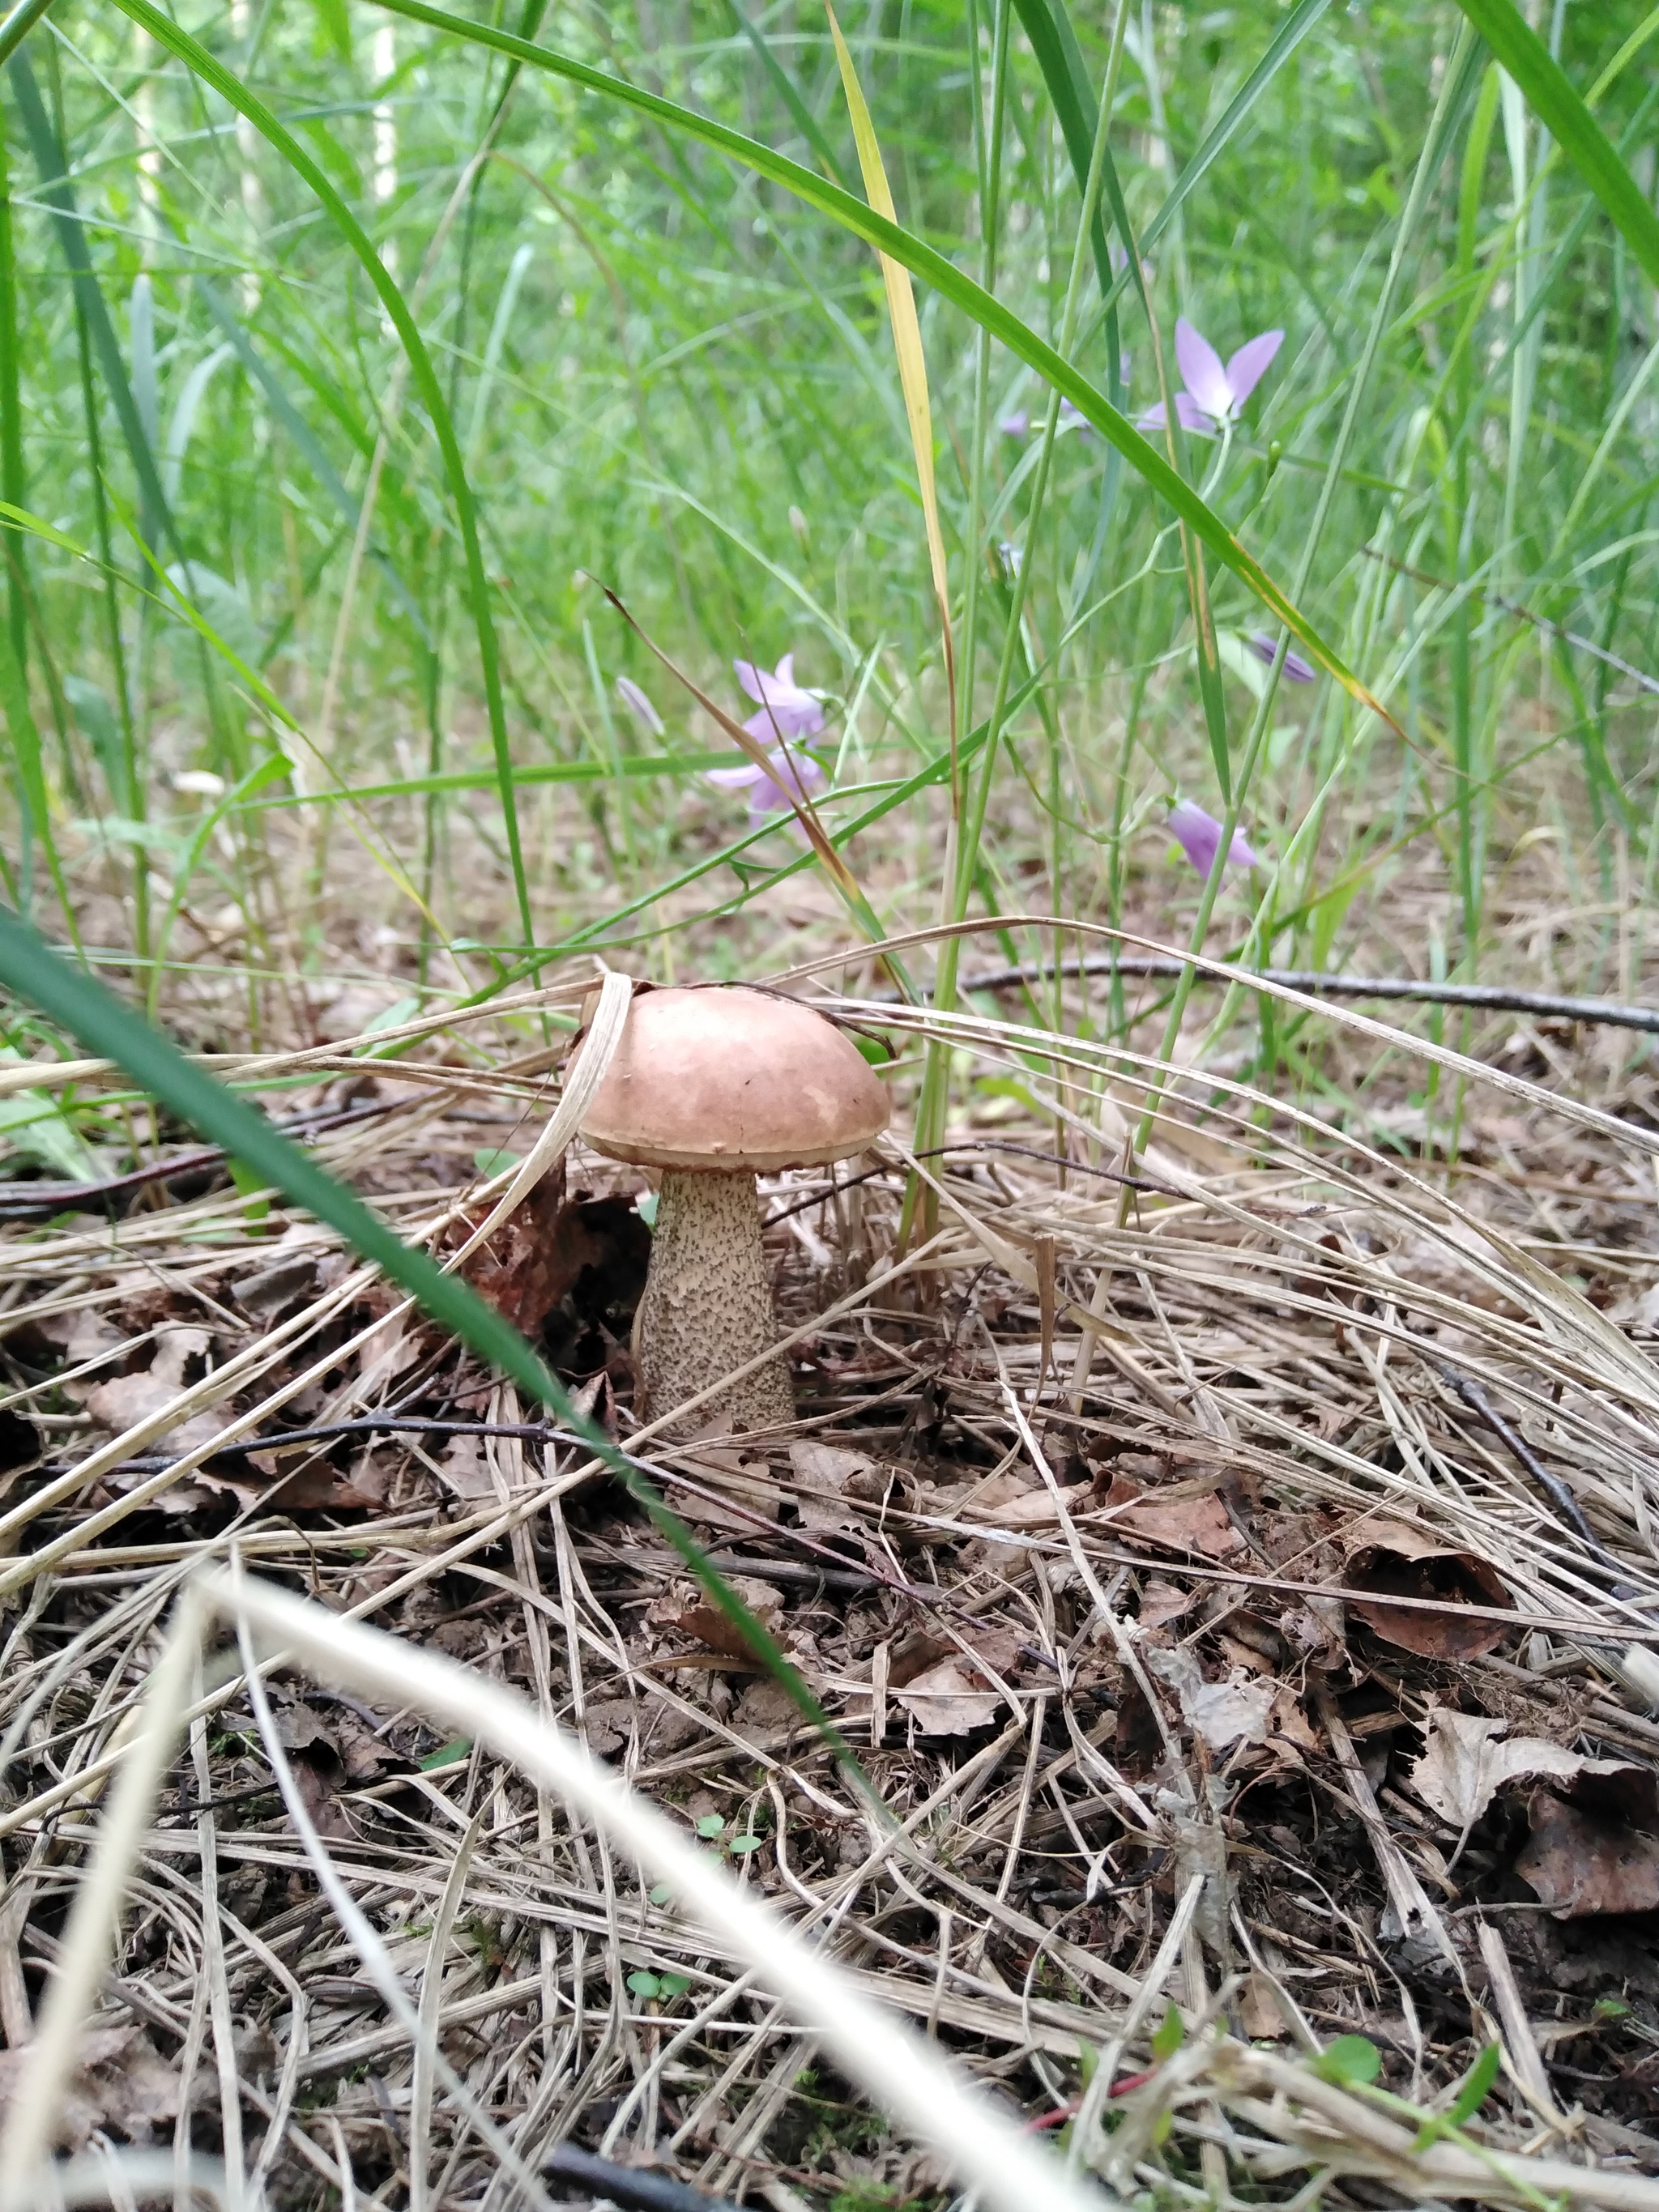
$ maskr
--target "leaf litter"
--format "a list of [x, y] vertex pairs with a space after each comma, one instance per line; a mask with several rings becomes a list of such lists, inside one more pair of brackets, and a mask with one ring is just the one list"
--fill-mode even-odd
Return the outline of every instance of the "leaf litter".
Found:
[[[1659, 1285], [1630, 1148], [1534, 1093], [1525, 1128], [1531, 1174], [1577, 1192], [1566, 1214], [1484, 1164], [1480, 1111], [1468, 1114], [1449, 1196], [1417, 1164], [1176, 1074], [1160, 1106], [1160, 1189], [1121, 1197], [1077, 1110], [1083, 1046], [981, 1022], [966, 1044], [992, 1079], [1014, 1066], [1053, 1118], [950, 1131], [939, 1232], [900, 1254], [901, 1156], [860, 1162], [856, 1212], [833, 1173], [770, 1178], [769, 1239], [801, 1415], [791, 1435], [644, 1443], [641, 1455], [854, 1746], [906, 1840], [884, 1841], [799, 1713], [635, 1509], [524, 1407], [279, 1205], [257, 1215], [234, 1188], [3, 1232], [5, 1388], [33, 1442], [6, 1474], [0, 2097], [40, 2002], [123, 1724], [181, 1575], [235, 1543], [250, 1565], [523, 1688], [791, 1917], [820, 1915], [841, 1961], [1043, 2124], [1073, 2124], [1087, 2161], [1121, 2191], [1287, 2202], [1319, 2171], [1331, 2202], [1370, 2206], [1405, 2193], [1609, 2202], [1659, 2168], [1659, 1729], [1650, 1706], [1659, 1389], [1643, 1340]], [[943, 2176], [896, 2140], [696, 1928], [510, 1771], [422, 1723], [278, 1674], [271, 1711], [306, 1808], [457, 2068], [532, 2160], [559, 2139], [753, 2201], [944, 2204]], [[415, 2063], [298, 1848], [251, 1705], [234, 1678], [166, 1785], [61, 2126], [63, 2142], [224, 2141], [214, 2038], [228, 2033], [245, 2152], [283, 2206], [405, 2187]], [[301, 1111], [375, 1091], [395, 1111], [317, 1138], [318, 1152], [413, 1235], [453, 1249], [476, 1219], [480, 1153], [525, 1155], [556, 1097], [556, 1076], [514, 1073], [512, 1024], [481, 1016], [463, 1063], [442, 1045], [367, 1076], [349, 1040], [284, 1067]], [[535, 1334], [625, 1445], [633, 1431], [627, 1328], [648, 1249], [640, 1176], [574, 1152], [471, 1267], [477, 1286]], [[493, 2158], [428, 2082], [428, 2202], [492, 2204]], [[51, 1485], [105, 1442], [150, 1423], [143, 1446], [76, 1491]], [[92, 1508], [115, 1516], [43, 1571], [27, 1559]], [[442, 1955], [430, 1938], [464, 1833], [474, 1842]], [[1149, 1069], [1123, 1055], [1109, 1070], [1115, 1115], [1134, 1114]], [[198, 1866], [204, 1821], [218, 1873], [210, 1943]], [[1589, 1540], [1528, 1463], [1566, 1486]], [[1481, 1423], [1449, 1364], [1500, 1414]]]

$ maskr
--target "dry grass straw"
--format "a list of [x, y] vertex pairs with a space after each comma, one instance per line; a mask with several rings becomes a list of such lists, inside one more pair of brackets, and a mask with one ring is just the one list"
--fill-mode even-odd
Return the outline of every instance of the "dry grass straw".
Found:
[[[1358, 1926], [1331, 1939], [1312, 2016], [1265, 1952], [1250, 1832], [1197, 1746], [1126, 1601], [1154, 1575], [1194, 1594], [1188, 1643], [1267, 1604], [1334, 1617], [1341, 1589], [1291, 1559], [1155, 1553], [1076, 1487], [1076, 1457], [1158, 1454], [1177, 1501], [1240, 1482], [1264, 1506], [1348, 1528], [1404, 1516], [1494, 1567], [1544, 1656], [1390, 1674], [1407, 1723], [1450, 1692], [1650, 1768], [1659, 1731], [1623, 1691], [1624, 1653], [1654, 1638], [1656, 1384], [1645, 1350], [1605, 1309], [1651, 1288], [1650, 1130], [1344, 1012], [1354, 1055], [1415, 1055], [1468, 1086], [1458, 1153], [1413, 1159], [1238, 1084], [1091, 1042], [1082, 1008], [1068, 1031], [850, 1000], [842, 1018], [956, 1047], [971, 1120], [929, 1161], [943, 1225], [926, 1246], [893, 1252], [902, 1147], [860, 1186], [784, 1177], [771, 1199], [785, 1334], [820, 1363], [795, 1433], [884, 1466], [885, 1496], [848, 1502], [836, 1553], [778, 1519], [776, 1498], [807, 1498], [781, 1446], [757, 1440], [770, 1504], [642, 1431], [625, 1438], [688, 1511], [800, 1596], [818, 1691], [864, 1755], [897, 1824], [881, 1833], [797, 1723], [737, 1704], [748, 1675], [646, 1624], [675, 1566], [602, 1492], [580, 1449], [487, 1438], [491, 1495], [459, 1498], [389, 1431], [368, 1454], [393, 1476], [382, 1513], [157, 1527], [155, 1503], [212, 1458], [210, 1445], [89, 1513], [74, 1499], [184, 1416], [222, 1407], [228, 1436], [262, 1433], [303, 1392], [307, 1423], [390, 1408], [438, 1351], [405, 1335], [403, 1368], [382, 1357], [404, 1311], [365, 1317], [356, 1273], [18, 1505], [3, 1523], [39, 1540], [5, 1570], [15, 1607], [0, 1676], [11, 1888], [0, 1954], [53, 1965], [29, 2063], [41, 2093], [12, 2115], [7, 2174], [39, 2156], [88, 2009], [161, 2028], [195, 2000], [227, 2144], [229, 2039], [260, 2026], [271, 2062], [241, 2074], [242, 2148], [217, 2191], [369, 2192], [402, 2157], [417, 2203], [459, 2191], [501, 2211], [543, 2147], [606, 2110], [606, 2154], [654, 2149], [728, 2191], [757, 2174], [802, 2187], [798, 2075], [814, 2046], [990, 2203], [1060, 2203], [1081, 2189], [892, 2020], [904, 2013], [981, 2069], [1075, 2103], [1074, 2154], [1121, 2189], [1190, 2191], [1217, 2169], [1287, 2203], [1316, 2171], [1505, 2203], [1659, 2207], [1655, 2184], [1540, 2153], [1589, 2140], [1525, 2034], [1535, 1988], [1492, 1997], [1514, 2086], [1474, 2152], [1449, 2142], [1414, 2153], [1398, 2118], [1225, 2029], [1237, 1984], [1204, 1992], [1204, 1960], [1249, 1960], [1304, 2039], [1381, 2029], [1367, 1977], [1407, 1969]], [[251, 1235], [241, 1194], [0, 1243], [1, 1319], [95, 1310], [116, 1318], [156, 1285], [234, 1338], [225, 1287], [286, 1218]], [[530, 1077], [526, 1165], [457, 1191], [422, 1168], [475, 1079], [398, 1065], [410, 1104], [354, 1154], [347, 1132], [321, 1140], [423, 1237], [506, 1208], [563, 1149], [580, 1103]], [[1480, 1948], [1433, 1837], [1375, 1792], [1336, 1703], [1310, 1687], [1314, 1789], [1346, 1790], [1374, 1865], [1352, 1871], [1440, 1960], [1438, 1990], [1470, 2022]], [[284, 1675], [298, 1667], [418, 1746], [417, 1713], [471, 1742], [457, 1766], [343, 1783], [321, 1833], [262, 1683], [332, 1725]], [[921, 1632], [988, 1662], [999, 1725], [972, 1749], [918, 1728], [892, 1654]], [[1594, 1551], [1457, 1399], [1446, 1367], [1474, 1379], [1589, 1516]], [[1139, 1687], [1164, 1745], [1157, 1773], [1132, 1772], [1086, 1687], [1104, 1666]], [[260, 1656], [192, 1690], [192, 1588], [259, 1632]], [[1190, 2040], [1103, 2124], [1115, 2069], [1138, 2063], [1171, 1990], [1183, 1998]], [[1176, 1881], [1170, 1909], [1145, 1885], [1052, 1919], [1043, 1869], [1111, 1891], [1139, 1851]], [[686, 1841], [686, 1804], [710, 1802], [734, 1834], [762, 1818], [768, 1849], [729, 1873]], [[154, 1802], [167, 1741], [191, 1728], [196, 1803], [185, 1818]], [[350, 1044], [260, 1064], [264, 1079], [364, 1066]], [[1430, 2097], [1461, 2063], [1443, 2030], [1413, 2062]], [[236, 1797], [287, 1765], [286, 1811], [250, 1814]], [[839, 1559], [859, 1586], [846, 1601], [787, 1580]], [[1024, 1520], [980, 1502], [995, 1468], [1019, 1475]], [[232, 1547], [321, 1604], [217, 1569]], [[1152, 1099], [1154, 1138], [1124, 1185], [1124, 1133]], [[434, 1621], [469, 1620], [470, 1664], [428, 1645]], [[683, 2009], [629, 1991], [629, 1974], [686, 1979]], [[1104, 2046], [1104, 2085], [1085, 2092], [1077, 2053]], [[573, 1746], [569, 1728], [616, 1745], [608, 1771]], [[367, 2067], [395, 2101], [379, 2108], [346, 2078]], [[1283, 1866], [1273, 1879], [1315, 1901], [1317, 1874]], [[43, 1913], [69, 1905], [62, 1942], [46, 1949]], [[251, 1705], [256, 1738], [212, 1731]], [[110, 1540], [141, 1509], [142, 1541]]]

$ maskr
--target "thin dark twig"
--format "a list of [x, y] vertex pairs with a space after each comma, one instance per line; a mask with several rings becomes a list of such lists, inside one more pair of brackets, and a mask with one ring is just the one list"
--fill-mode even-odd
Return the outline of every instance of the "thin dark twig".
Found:
[[[244, 1458], [258, 1452], [277, 1450], [356, 1435], [417, 1433], [519, 1438], [541, 1442], [562, 1438], [564, 1433], [543, 1422], [494, 1423], [443, 1418], [385, 1414], [342, 1419], [308, 1429], [274, 1432], [216, 1445], [212, 1459]], [[158, 1472], [175, 1463], [177, 1455], [161, 1454], [137, 1457], [119, 1462], [120, 1472]], [[40, 1470], [49, 1475], [74, 1471], [71, 1464]]]
[[[1143, 1193], [1176, 1198], [1185, 1195], [1157, 1182], [1064, 1158], [1059, 1154], [1003, 1139], [980, 1139], [933, 1147], [913, 1155], [919, 1160], [984, 1151], [1012, 1154], [1100, 1178]], [[828, 1203], [831, 1198], [861, 1183], [895, 1173], [889, 1166], [880, 1165], [833, 1182], [826, 1188], [768, 1215], [763, 1225], [769, 1228], [796, 1214]]]
[[1468, 580], [1456, 584], [1406, 562], [1369, 544], [1362, 550], [1365, 556], [1401, 574], [1432, 587], [1449, 592], [1466, 591], [1516, 617], [1552, 635], [1622, 673], [1650, 694], [1659, 694], [1659, 681], [1591, 640], [1480, 583]]
[[[204, 1146], [152, 1162], [121, 1176], [87, 1182], [16, 1182], [0, 1185], [0, 1220], [64, 1211], [136, 1190], [152, 1182], [168, 1181], [223, 1164], [227, 1155], [222, 1146]], [[404, 1097], [356, 1108], [311, 1113], [272, 1125], [283, 1133], [315, 1135], [405, 1109], [422, 1101], [416, 1097]]]
[[[1494, 985], [1467, 985], [1406, 977], [1379, 977], [1273, 968], [1241, 969], [1236, 971], [1240, 983], [1263, 981], [1315, 996], [1425, 1002], [1494, 1012], [1512, 1012], [1593, 1025], [1618, 1026], [1659, 1035], [1659, 1008], [1599, 999], [1515, 990]], [[1183, 963], [1177, 959], [1127, 954], [1072, 957], [1059, 962], [1030, 962], [963, 976], [960, 987], [965, 992], [1007, 990], [1060, 975], [1173, 979], [1182, 975]], [[1197, 980], [1219, 986], [1233, 979], [1206, 970]]]
[[625, 2166], [568, 2142], [557, 2145], [544, 2158], [541, 2170], [552, 2180], [609, 2200], [627, 2212], [738, 2212], [730, 2199], [716, 2198], [662, 2172]]
[[[1622, 1577], [1624, 1567], [1595, 1535], [1577, 1499], [1565, 1482], [1550, 1472], [1515, 1429], [1501, 1415], [1475, 1382], [1444, 1362], [1439, 1367], [1443, 1380], [1509, 1450], [1549, 1501], [1556, 1511], [1601, 1563]], [[1641, 1595], [1633, 1585], [1621, 1579], [1613, 1588], [1613, 1595], [1631, 1600]]]

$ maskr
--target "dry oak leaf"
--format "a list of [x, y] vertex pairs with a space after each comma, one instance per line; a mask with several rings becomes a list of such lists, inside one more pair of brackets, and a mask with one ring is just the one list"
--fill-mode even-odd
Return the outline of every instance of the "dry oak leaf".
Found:
[[500, 1495], [484, 1451], [484, 1440], [474, 1435], [457, 1434], [449, 1439], [435, 1464], [447, 1487], [459, 1498], [471, 1503], [483, 1499], [498, 1503]]
[[1153, 1576], [1148, 1579], [1142, 1591], [1137, 1617], [1139, 1626], [1144, 1632], [1161, 1626], [1187, 1613], [1196, 1601], [1196, 1589], [1184, 1590], [1168, 1582]]
[[[1514, 1601], [1494, 1567], [1476, 1554], [1443, 1544], [1428, 1530], [1407, 1522], [1370, 1518], [1350, 1537], [1345, 1581], [1350, 1607], [1385, 1642], [1425, 1657], [1468, 1659], [1491, 1652], [1510, 1632], [1507, 1624], [1467, 1613], [1470, 1606], [1509, 1610]], [[1434, 1611], [1388, 1604], [1389, 1597], [1443, 1601]]]
[[683, 1463], [696, 1485], [681, 1508], [688, 1518], [701, 1526], [752, 1538], [759, 1523], [779, 1521], [782, 1493], [764, 1453], [746, 1448], [717, 1427], [683, 1449]]
[[1194, 1654], [1183, 1646], [1170, 1650], [1147, 1649], [1144, 1655], [1147, 1669], [1175, 1690], [1184, 1718], [1195, 1735], [1213, 1752], [1223, 1752], [1237, 1743], [1265, 1742], [1279, 1686], [1276, 1682], [1234, 1673], [1223, 1681], [1206, 1681]]
[[1061, 1505], [1072, 1516], [1086, 1510], [1095, 1495], [1093, 1484], [1087, 1482], [1060, 1488], [1057, 1494], [1045, 1486], [986, 1506], [977, 1498], [969, 1506], [963, 1517], [1001, 1528], [1025, 1530], [1055, 1525], [1060, 1520]]
[[[178, 2069], [163, 2060], [143, 2029], [130, 2026], [103, 2027], [94, 2026], [82, 2032], [77, 2049], [75, 2071], [65, 2091], [60, 2094], [53, 2132], [55, 2146], [70, 2151], [82, 2148], [96, 2130], [112, 2128], [131, 2143], [148, 2142], [155, 2129], [175, 2119], [179, 2106], [180, 2077]], [[27, 2049], [0, 2052], [0, 2125], [5, 2122], [30, 2058]]]
[[808, 1440], [796, 1440], [788, 1446], [791, 1471], [797, 1491], [795, 1502], [801, 1526], [809, 1529], [842, 1533], [859, 1533], [863, 1523], [855, 1502], [878, 1502], [888, 1486], [885, 1473], [866, 1454]]
[[1532, 1833], [1516, 1862], [1516, 1870], [1558, 1920], [1659, 1910], [1659, 1835], [1654, 1834], [1656, 1778], [1648, 1771], [1607, 1761], [1587, 1762], [1576, 1782], [1567, 1785], [1579, 1802], [1571, 1803], [1547, 1790], [1537, 1791], [1528, 1808]]
[[[179, 1326], [159, 1330], [150, 1365], [146, 1370], [97, 1384], [85, 1394], [83, 1404], [96, 1423], [118, 1433], [164, 1410], [193, 1385], [185, 1372], [193, 1360], [204, 1364], [213, 1347], [210, 1333], [202, 1328]], [[192, 1415], [156, 1441], [178, 1452], [191, 1451], [217, 1437], [228, 1424], [228, 1417], [222, 1411], [210, 1410]]]
[[1144, 1496], [1134, 1483], [1121, 1474], [1114, 1478], [1098, 1520], [1113, 1530], [1148, 1543], [1210, 1557], [1224, 1557], [1243, 1547], [1243, 1539], [1232, 1524], [1218, 1496], [1212, 1488], [1186, 1498], [1167, 1498]]
[[[763, 1653], [751, 1648], [740, 1629], [696, 1584], [678, 1583], [652, 1607], [647, 1617], [653, 1626], [670, 1627], [696, 1638], [709, 1649], [737, 1659], [763, 1659]], [[730, 1575], [726, 1583], [769, 1635], [778, 1639], [783, 1626], [783, 1599], [777, 1587], [750, 1577]]]
[[899, 1684], [894, 1700], [914, 1717], [919, 1732], [925, 1735], [966, 1734], [993, 1721], [1003, 1700], [996, 1681], [1006, 1680], [1019, 1656], [1019, 1637], [1015, 1630], [993, 1623], [972, 1623], [965, 1632], [966, 1651], [924, 1637], [897, 1652], [889, 1681]]
[[919, 1733], [928, 1735], [966, 1735], [992, 1722], [1003, 1702], [1000, 1692], [987, 1686], [986, 1680], [959, 1651], [939, 1661], [912, 1679], [893, 1700], [913, 1716]]
[[1412, 1768], [1410, 1780], [1415, 1793], [1452, 1828], [1464, 1832], [1482, 1817], [1499, 1788], [1522, 1777], [1574, 1778], [1586, 1772], [1626, 1771], [1620, 1762], [1595, 1761], [1546, 1740], [1526, 1736], [1502, 1741], [1509, 1724], [1504, 1718], [1468, 1714], [1437, 1706], [1429, 1713], [1426, 1750]]

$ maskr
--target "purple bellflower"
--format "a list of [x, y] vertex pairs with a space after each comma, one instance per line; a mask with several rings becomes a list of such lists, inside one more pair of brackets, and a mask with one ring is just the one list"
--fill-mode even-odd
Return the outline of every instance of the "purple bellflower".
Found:
[[784, 655], [772, 674], [747, 661], [734, 660], [733, 668], [744, 693], [762, 708], [743, 726], [762, 744], [775, 744], [780, 738], [793, 740], [822, 732], [825, 724], [819, 700], [793, 681], [793, 653]]
[[746, 791], [751, 830], [759, 828], [769, 817], [793, 811], [797, 799], [810, 799], [824, 788], [828, 781], [823, 769], [809, 754], [777, 749], [769, 753], [768, 769], [749, 762], [738, 768], [706, 772], [706, 780], [721, 788]]
[[[1212, 873], [1224, 825], [1194, 802], [1182, 799], [1171, 808], [1167, 826], [1196, 872], [1206, 879]], [[1241, 831], [1236, 829], [1228, 854], [1229, 865], [1249, 868], [1261, 864]]]
[[[1184, 386], [1174, 398], [1177, 416], [1183, 428], [1195, 434], [1213, 436], [1223, 425], [1236, 418], [1283, 343], [1283, 330], [1267, 331], [1249, 341], [1225, 362], [1191, 323], [1182, 317], [1176, 324], [1176, 353]], [[1137, 427], [1144, 430], [1162, 428], [1166, 416], [1161, 401], [1139, 416]]]
[[665, 726], [651, 699], [637, 684], [625, 675], [617, 678], [615, 688], [617, 696], [650, 734], [660, 737]]
[[1316, 672], [1311, 664], [1287, 646], [1280, 647], [1268, 632], [1256, 630], [1243, 640], [1248, 648], [1269, 668], [1282, 658], [1282, 672], [1286, 680], [1297, 684], [1310, 684], [1316, 679]]
[[797, 799], [809, 799], [825, 787], [828, 779], [817, 761], [799, 749], [799, 740], [818, 734], [825, 728], [822, 707], [815, 696], [794, 683], [792, 653], [785, 655], [770, 673], [745, 660], [732, 663], [742, 689], [759, 708], [743, 725], [745, 732], [769, 752], [768, 768], [747, 761], [739, 767], [706, 772], [707, 780], [720, 788], [746, 791], [751, 829], [759, 827], [769, 817], [792, 811]]

